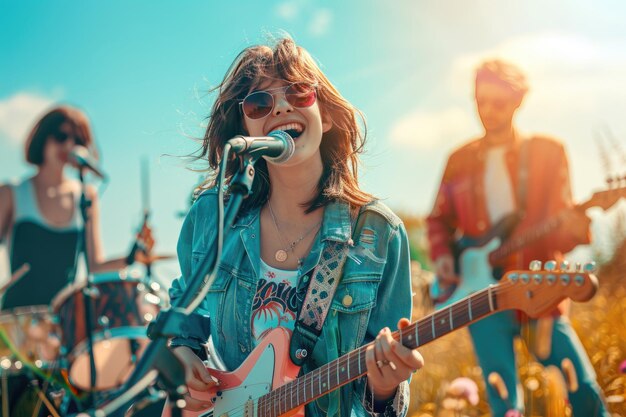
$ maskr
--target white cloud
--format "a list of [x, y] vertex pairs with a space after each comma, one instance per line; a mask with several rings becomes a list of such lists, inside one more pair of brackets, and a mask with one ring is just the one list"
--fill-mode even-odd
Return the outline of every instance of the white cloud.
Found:
[[280, 4], [275, 7], [275, 12], [278, 17], [287, 21], [294, 22], [299, 19], [304, 21], [302, 25], [308, 27], [309, 35], [318, 37], [327, 34], [333, 19], [333, 13], [328, 9], [320, 8], [316, 8], [309, 2], [305, 0], [292, 0]]
[[467, 75], [473, 76], [474, 69], [483, 59], [497, 57], [512, 61], [521, 67], [528, 75], [530, 91], [518, 118], [520, 127], [530, 132], [542, 132], [556, 135], [565, 141], [573, 157], [573, 166], [594, 163], [594, 167], [589, 169], [599, 178], [602, 174], [598, 159], [597, 148], [592, 141], [594, 126], [605, 123], [609, 126], [623, 123], [624, 99], [626, 95], [626, 40], [599, 43], [581, 36], [556, 33], [542, 33], [511, 38], [491, 49], [478, 53], [461, 56], [454, 62], [447, 84], [451, 91], [458, 91], [461, 87], [471, 94], [472, 84]]
[[[460, 55], [453, 62], [448, 73], [444, 75], [431, 94], [436, 101], [455, 103], [459, 97], [473, 97], [473, 79], [476, 67], [485, 59], [499, 58], [511, 61], [524, 70], [529, 78], [530, 92], [520, 112], [519, 121], [522, 129], [562, 135], [579, 151], [583, 151], [583, 146], [588, 146], [592, 125], [600, 120], [619, 121], [624, 117], [619, 108], [626, 94], [626, 42], [600, 44], [580, 36], [555, 33], [542, 33], [511, 38], [492, 48], [471, 54]], [[470, 137], [472, 133], [478, 133], [479, 125], [475, 114], [470, 107], [472, 103], [469, 98], [467, 112], [454, 106], [435, 112], [426, 112], [418, 108], [401, 117], [392, 125], [392, 142], [424, 149], [438, 147], [449, 150], [451, 140]]]
[[[455, 61], [448, 78], [448, 87], [453, 91], [472, 89], [471, 80], [475, 69], [483, 60], [497, 57], [513, 62], [528, 74], [531, 90], [541, 92], [545, 81], [550, 81], [551, 85], [567, 85], [568, 89], [578, 94], [584, 89], [596, 94], [599, 86], [612, 90], [612, 81], [617, 81], [616, 77], [621, 77], [621, 81], [625, 80], [626, 60], [626, 42], [617, 43], [596, 43], [582, 36], [559, 33], [538, 33], [540, 34], [524, 35], [506, 40], [493, 48], [473, 54], [460, 55]], [[626, 86], [622, 81], [621, 87]]]
[[14, 145], [22, 142], [35, 122], [37, 117], [41, 116], [42, 112], [53, 104], [55, 100], [50, 98], [24, 92], [19, 92], [3, 100], [0, 100], [0, 139]]
[[313, 13], [313, 16], [309, 25], [309, 31], [311, 35], [316, 36], [321, 36], [325, 35], [328, 31], [332, 22], [333, 16], [330, 10], [326, 9], [319, 9]]
[[392, 144], [418, 149], [430, 149], [442, 146], [449, 147], [451, 143], [455, 143], [469, 138], [473, 132], [478, 133], [476, 123], [467, 110], [457, 107], [436, 111], [425, 111], [418, 109], [397, 120], [392, 126], [390, 137]]
[[286, 2], [278, 5], [275, 9], [277, 15], [281, 18], [287, 20], [291, 20], [295, 19], [298, 15], [300, 10], [300, 6], [294, 2]]

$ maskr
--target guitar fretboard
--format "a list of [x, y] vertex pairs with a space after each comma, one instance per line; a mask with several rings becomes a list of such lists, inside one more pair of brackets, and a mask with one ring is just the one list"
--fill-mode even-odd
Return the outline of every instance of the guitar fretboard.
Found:
[[489, 254], [489, 260], [492, 265], [497, 264], [498, 261], [507, 257], [533, 242], [545, 236], [558, 228], [562, 221], [562, 216], [560, 215], [549, 219], [543, 222], [524, 233], [503, 243], [500, 247]]
[[[354, 380], [366, 374], [366, 345], [320, 367], [291, 382], [285, 384], [260, 398], [257, 404], [259, 417], [276, 417], [309, 402]], [[419, 320], [403, 329], [393, 333], [393, 337], [407, 347], [413, 349], [424, 345], [457, 329], [465, 326], [478, 319], [498, 310], [496, 284], [484, 290], [475, 293], [470, 296]]]

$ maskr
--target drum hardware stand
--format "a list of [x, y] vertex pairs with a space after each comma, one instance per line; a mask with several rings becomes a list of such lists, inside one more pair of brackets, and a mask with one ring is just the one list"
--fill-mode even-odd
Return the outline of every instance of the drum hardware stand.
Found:
[[[150, 180], [148, 160], [144, 157], [141, 164], [141, 197], [143, 209], [143, 221], [142, 228], [146, 225], [151, 214], [150, 201]], [[147, 262], [145, 265], [146, 270], [145, 283], [149, 288], [152, 281], [152, 262]], [[150, 253], [146, 253], [149, 259]]]
[[67, 415], [67, 410], [69, 409], [72, 395], [70, 386], [69, 375], [69, 370], [65, 376], [60, 370], [63, 369], [69, 369], [69, 364], [65, 355], [67, 355], [66, 349], [62, 346], [59, 353], [60, 357], [59, 360], [58, 365], [55, 365], [55, 371], [59, 372], [59, 380], [61, 387], [56, 393], [62, 393], [62, 396], [60, 404], [58, 407], [61, 415], [63, 416]]
[[8, 376], [6, 370], [0, 367], [0, 376], [2, 388], [1, 389], [2, 411], [2, 417], [9, 417], [9, 405], [8, 400], [9, 402], [8, 393]]
[[136, 364], [138, 359], [137, 356], [137, 352], [140, 350], [140, 346], [136, 339], [129, 339], [129, 348], [131, 355], [131, 361], [130, 365], [132, 365]]
[[131, 417], [135, 415], [135, 413], [140, 412], [146, 408], [151, 406], [159, 402], [166, 400], [167, 396], [166, 391], [156, 389], [150, 385], [145, 392], [145, 398], [140, 399], [136, 400], [128, 409], [124, 414], [124, 417]]
[[30, 381], [30, 385], [32, 386], [40, 400], [37, 406], [37, 411], [32, 415], [37, 415], [41, 406], [42, 402], [53, 417], [61, 417], [59, 412], [46, 396], [45, 392], [47, 388], [43, 389], [39, 387], [39, 381], [35, 378]]
[[[170, 401], [172, 417], [182, 416], [181, 409], [184, 405], [183, 395], [187, 392], [184, 366], [168, 346], [168, 337], [181, 334], [184, 329], [189, 329], [189, 322], [193, 320], [209, 320], [209, 318], [189, 311], [197, 307], [199, 295], [203, 290], [207, 291], [215, 276], [219, 267], [219, 259], [224, 230], [229, 230], [235, 219], [243, 201], [251, 192], [255, 173], [254, 164], [262, 156], [251, 154], [242, 154], [240, 158], [240, 169], [233, 177], [229, 185], [230, 197], [225, 212], [219, 206], [218, 237], [218, 245], [201, 260], [196, 271], [187, 281], [187, 286], [175, 305], [169, 310], [160, 312], [156, 320], [151, 323], [148, 329], [149, 336], [152, 340], [145, 350], [133, 372], [120, 390], [123, 394], [103, 408], [96, 410], [92, 414], [100, 417], [123, 407], [129, 408], [134, 399], [156, 381], [166, 391]], [[224, 168], [230, 149], [230, 145], [226, 145], [222, 158]], [[223, 183], [218, 183], [219, 197], [222, 197]], [[222, 179], [225, 169], [220, 169]]]

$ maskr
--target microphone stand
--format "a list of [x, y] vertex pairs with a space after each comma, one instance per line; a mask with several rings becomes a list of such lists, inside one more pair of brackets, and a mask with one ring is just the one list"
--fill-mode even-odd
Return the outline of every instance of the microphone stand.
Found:
[[[78, 169], [81, 186], [80, 210], [83, 221], [83, 226], [82, 230], [79, 234], [79, 242], [77, 246], [78, 255], [83, 254], [85, 261], [85, 266], [87, 274], [86, 285], [82, 290], [85, 315], [85, 328], [87, 339], [87, 343], [90, 371], [90, 384], [89, 403], [87, 408], [95, 406], [95, 389], [97, 378], [97, 374], [93, 346], [93, 327], [92, 318], [93, 316], [91, 298], [96, 296], [91, 285], [91, 275], [87, 239], [87, 227], [89, 219], [88, 209], [92, 206], [92, 202], [87, 196], [83, 168], [79, 167]], [[77, 268], [75, 268], [74, 275], [74, 280], [76, 281]]]
[[[214, 251], [210, 251], [201, 261], [194, 275], [187, 280], [187, 286], [175, 305], [170, 310], [161, 312], [157, 318], [149, 327], [149, 333], [152, 340], [145, 350], [132, 373], [119, 392], [125, 393], [116, 400], [114, 405], [110, 404], [105, 409], [99, 409], [96, 415], [105, 417], [107, 413], [123, 407], [128, 408], [138, 394], [138, 387], [143, 385], [145, 389], [156, 380], [167, 392], [171, 405], [172, 417], [181, 416], [181, 411], [178, 404], [187, 390], [186, 385], [184, 368], [181, 362], [167, 346], [168, 338], [177, 334], [188, 326], [190, 316], [183, 310], [193, 302], [196, 296], [205, 284], [205, 277], [212, 277], [219, 266], [216, 247]], [[245, 154], [240, 156], [240, 169], [233, 177], [229, 185], [231, 195], [226, 210], [224, 224], [224, 230], [228, 230], [234, 221], [244, 198], [251, 193], [255, 172], [254, 165], [261, 156]], [[217, 185], [222, 188], [222, 183]], [[225, 151], [223, 158], [227, 156]]]

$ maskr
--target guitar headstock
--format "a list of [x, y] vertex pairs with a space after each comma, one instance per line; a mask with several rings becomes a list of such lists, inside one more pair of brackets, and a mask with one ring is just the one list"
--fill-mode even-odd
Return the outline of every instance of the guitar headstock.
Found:
[[498, 309], [514, 309], [523, 311], [531, 317], [538, 317], [551, 311], [565, 298], [569, 298], [574, 301], [581, 302], [590, 300], [596, 292], [598, 285], [597, 279], [593, 273], [595, 269], [595, 263], [588, 263], [583, 266], [579, 264], [572, 268], [566, 261], [559, 265], [554, 261], [548, 261], [542, 270], [540, 261], [531, 261], [530, 270], [524, 271], [510, 271], [504, 275], [497, 287]]
[[589, 200], [582, 204], [580, 206], [586, 209], [593, 207], [599, 207], [606, 210], [613, 206], [621, 198], [626, 198], [626, 186], [622, 186], [624, 181], [616, 182], [609, 182], [609, 189], [595, 192]]

